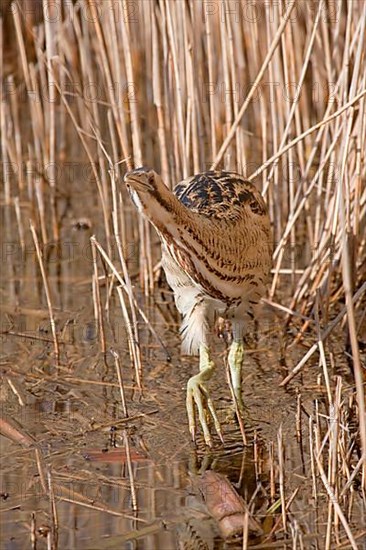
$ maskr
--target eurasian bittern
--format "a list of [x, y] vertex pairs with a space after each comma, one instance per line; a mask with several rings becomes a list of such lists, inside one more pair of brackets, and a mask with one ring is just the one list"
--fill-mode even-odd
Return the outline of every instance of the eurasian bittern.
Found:
[[135, 206], [154, 226], [162, 242], [162, 263], [169, 286], [173, 289], [176, 306], [183, 318], [181, 327], [182, 353], [192, 355], [199, 354], [199, 373], [189, 379], [187, 387], [187, 408], [190, 431], [194, 440], [196, 430], [194, 403], [197, 407], [206, 445], [211, 445], [211, 438], [206, 417], [206, 403], [213, 419], [216, 431], [222, 440], [220, 424], [206, 384], [213, 374], [215, 366], [210, 357], [208, 334], [217, 316], [231, 320], [233, 337], [228, 356], [232, 387], [241, 415], [243, 411], [241, 391], [241, 371], [244, 353], [243, 338], [246, 318], [265, 291], [265, 284], [271, 267], [272, 239], [269, 219], [265, 203], [259, 191], [239, 174], [225, 171], [209, 171], [190, 177], [176, 185], [172, 193], [154, 170], [139, 168], [127, 173], [124, 179]]

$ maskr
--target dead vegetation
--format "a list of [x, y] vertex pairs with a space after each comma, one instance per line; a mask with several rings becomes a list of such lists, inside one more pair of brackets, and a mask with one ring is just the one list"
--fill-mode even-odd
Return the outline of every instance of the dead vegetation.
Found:
[[[213, 167], [237, 170], [261, 188], [270, 210], [275, 240], [273, 278], [265, 305], [272, 310], [271, 324], [260, 331], [262, 347], [279, 336], [276, 382], [288, 387], [301, 380], [296, 408], [290, 420], [307, 467], [295, 485], [282, 430], [253, 458], [257, 483], [248, 508], [262, 524], [264, 534], [253, 542], [247, 533], [251, 518], [245, 513], [243, 547], [264, 548], [361, 548], [364, 529], [366, 434], [364, 393], [365, 373], [366, 209], [366, 68], [365, 49], [366, 3], [341, 0], [260, 2], [142, 1], [3, 1], [0, 22], [1, 124], [3, 232], [2, 290], [4, 347], [2, 408], [8, 415], [27, 404], [27, 393], [40, 385], [46, 392], [76, 396], [93, 409], [93, 425], [84, 426], [82, 416], [76, 418], [78, 433], [119, 427], [126, 471], [118, 481], [132, 502], [120, 511], [76, 492], [71, 500], [65, 492], [65, 472], [52, 453], [45, 460], [44, 433], [26, 423], [14, 427], [7, 415], [1, 432], [24, 448], [34, 450], [33, 461], [39, 476], [40, 494], [49, 500], [41, 514], [49, 527], [41, 534], [36, 508], [27, 504], [29, 533], [34, 548], [42, 535], [54, 549], [63, 528], [59, 502], [69, 502], [131, 521], [119, 543], [156, 536], [164, 529], [157, 512], [149, 510], [148, 520], [139, 518], [139, 483], [133, 465], [141, 460], [131, 444], [131, 425], [139, 431], [142, 419], [157, 435], [167, 427], [154, 417], [159, 400], [133, 401], [131, 391], [154, 386], [147, 363], [159, 374], [159, 362], [167, 351], [160, 334], [175, 321], [163, 303], [156, 314], [150, 307], [150, 296], [157, 300], [159, 251], [155, 234], [136, 216], [120, 183], [125, 169], [144, 164], [153, 166], [170, 186], [189, 174]], [[63, 307], [61, 286], [76, 283], [83, 289], [89, 284], [88, 303], [98, 339], [90, 350], [100, 354], [115, 372], [107, 381], [98, 369], [79, 377], [74, 368], [83, 362], [83, 352], [66, 336], [78, 308]], [[86, 230], [91, 261], [78, 264], [62, 278], [73, 258], [65, 252], [65, 221], [70, 207], [80, 216], [73, 226]], [[20, 332], [16, 318], [49, 319], [50, 331]], [[108, 407], [98, 420], [98, 412], [104, 393], [119, 392], [114, 417]], [[66, 474], [82, 485], [88, 482], [90, 473], [73, 471]], [[115, 337], [116, 318], [123, 324], [126, 346]], [[62, 422], [45, 431], [62, 440]], [[6, 487], [10, 457], [16, 453], [16, 446], [9, 446], [4, 477]], [[44, 364], [39, 369], [34, 350], [44, 353]], [[99, 476], [98, 483], [110, 485], [113, 479]], [[93, 399], [79, 391], [87, 383]], [[17, 464], [30, 459], [20, 450]], [[5, 499], [4, 511], [15, 510]], [[150, 461], [147, 470], [154, 472], [155, 465]], [[144, 491], [152, 489], [145, 478]]]

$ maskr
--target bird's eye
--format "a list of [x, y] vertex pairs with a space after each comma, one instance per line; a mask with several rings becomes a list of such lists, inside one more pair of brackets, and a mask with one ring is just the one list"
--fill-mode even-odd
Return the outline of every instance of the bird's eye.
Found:
[[152, 173], [150, 176], [149, 174], [148, 180], [149, 184], [153, 185], [154, 183], [154, 176]]

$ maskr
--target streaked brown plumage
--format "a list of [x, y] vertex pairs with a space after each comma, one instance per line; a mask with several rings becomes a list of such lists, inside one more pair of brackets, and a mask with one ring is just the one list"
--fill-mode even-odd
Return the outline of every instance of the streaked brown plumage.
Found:
[[194, 401], [197, 406], [206, 442], [210, 444], [211, 440], [204, 412], [203, 397], [207, 398], [207, 404], [215, 423], [216, 429], [221, 437], [218, 420], [205, 384], [212, 374], [214, 366], [209, 356], [208, 335], [216, 316], [222, 316], [231, 320], [233, 331], [233, 340], [229, 354], [232, 383], [239, 406], [242, 410], [240, 382], [241, 363], [243, 356], [243, 338], [245, 318], [263, 294], [271, 265], [272, 241], [269, 218], [263, 198], [256, 188], [237, 173], [222, 171], [210, 171], [190, 177], [176, 185], [173, 194], [163, 183], [160, 176], [152, 170], [140, 168], [126, 174], [125, 181], [136, 207], [155, 227], [162, 241], [162, 261], [169, 285], [173, 290], [177, 307], [183, 317], [182, 328], [182, 349], [184, 353], [193, 354], [200, 353], [200, 373], [188, 381], [187, 407], [191, 431], [194, 435]]

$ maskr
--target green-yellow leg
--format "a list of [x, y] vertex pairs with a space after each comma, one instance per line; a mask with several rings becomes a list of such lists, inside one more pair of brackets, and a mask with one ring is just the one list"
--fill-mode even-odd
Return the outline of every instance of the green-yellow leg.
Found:
[[242, 341], [236, 341], [234, 340], [231, 344], [229, 351], [228, 360], [232, 385], [234, 394], [237, 404], [239, 412], [243, 419], [244, 409], [244, 404], [242, 399], [241, 388], [241, 375], [242, 365], [244, 357], [244, 347]]
[[207, 384], [213, 375], [215, 368], [214, 362], [210, 359], [209, 348], [205, 344], [201, 344], [199, 352], [199, 368], [200, 372], [196, 375], [190, 378], [187, 385], [187, 395], [186, 402], [189, 425], [189, 429], [194, 442], [196, 427], [194, 404], [196, 404], [198, 411], [199, 419], [203, 432], [205, 442], [208, 446], [212, 447], [212, 441], [207, 422], [206, 413], [205, 401], [213, 419], [216, 431], [222, 441], [223, 441], [220, 424], [212, 401], [207, 388]]

